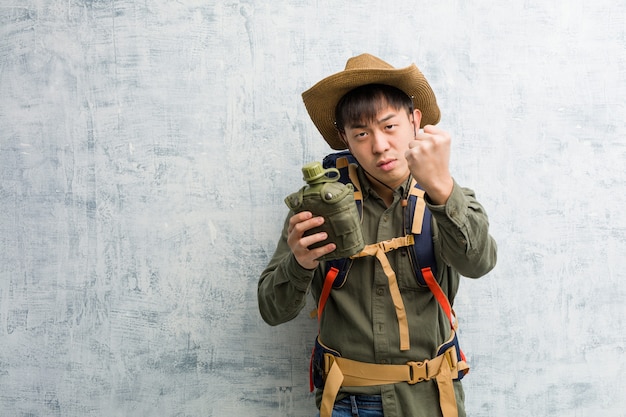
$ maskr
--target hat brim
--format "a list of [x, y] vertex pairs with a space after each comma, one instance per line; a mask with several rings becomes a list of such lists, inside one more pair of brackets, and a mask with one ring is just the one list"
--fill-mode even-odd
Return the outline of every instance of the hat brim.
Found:
[[394, 68], [382, 68], [348, 69], [325, 78], [303, 93], [302, 97], [306, 108], [313, 122], [331, 148], [337, 150], [346, 149], [346, 144], [342, 141], [334, 124], [335, 120], [335, 109], [340, 99], [347, 93], [357, 87], [369, 84], [381, 84], [393, 86], [403, 91], [413, 98], [414, 107], [422, 112], [421, 127], [430, 124], [437, 124], [440, 119], [440, 112], [433, 90], [415, 63], [407, 67], [398, 69]]

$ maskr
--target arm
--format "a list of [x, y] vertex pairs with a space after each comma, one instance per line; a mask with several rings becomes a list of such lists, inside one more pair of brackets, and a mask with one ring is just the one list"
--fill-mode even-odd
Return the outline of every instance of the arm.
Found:
[[462, 188], [455, 181], [451, 193], [445, 204], [441, 205], [435, 205], [427, 198], [427, 203], [436, 221], [437, 244], [444, 261], [458, 271], [461, 275], [472, 278], [477, 278], [486, 274], [494, 268], [497, 258], [497, 247], [494, 239], [489, 233], [489, 225], [488, 218], [483, 208], [476, 199], [473, 191], [467, 188]]
[[409, 149], [405, 154], [411, 173], [426, 193], [426, 200], [437, 224], [435, 232], [438, 236], [436, 244], [443, 260], [464, 276], [477, 278], [486, 274], [495, 266], [497, 251], [495, 241], [489, 234], [489, 225], [487, 216], [482, 206], [478, 203], [472, 190], [460, 187], [451, 176], [449, 169], [450, 149], [451, 139], [449, 133], [435, 126], [426, 125], [421, 132], [416, 132], [415, 139], [409, 143]]
[[335, 249], [335, 244], [330, 244], [311, 250], [307, 248], [312, 244], [324, 240], [328, 237], [324, 232], [304, 237], [304, 232], [323, 223], [323, 217], [313, 217], [310, 212], [302, 212], [294, 215], [291, 213], [284, 225], [282, 233], [275, 252], [270, 262], [261, 275], [258, 284], [258, 297], [259, 309], [262, 317], [269, 325], [277, 325], [295, 318], [306, 304], [306, 295], [319, 263], [316, 259], [321, 256]]

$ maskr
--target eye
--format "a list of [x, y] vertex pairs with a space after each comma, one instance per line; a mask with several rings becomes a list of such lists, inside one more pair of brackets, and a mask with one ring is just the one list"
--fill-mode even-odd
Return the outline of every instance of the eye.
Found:
[[368, 134], [364, 131], [360, 132], [358, 132], [353, 136], [357, 139], [363, 138]]

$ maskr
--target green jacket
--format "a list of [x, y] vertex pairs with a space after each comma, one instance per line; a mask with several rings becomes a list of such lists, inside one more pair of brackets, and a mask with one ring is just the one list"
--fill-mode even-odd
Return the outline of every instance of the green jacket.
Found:
[[[450, 336], [450, 324], [429, 289], [418, 284], [412, 270], [406, 247], [386, 253], [396, 275], [408, 318], [411, 348], [407, 351], [400, 351], [397, 318], [389, 292], [388, 279], [375, 257], [356, 258], [343, 288], [331, 290], [320, 324], [320, 339], [327, 346], [338, 351], [344, 357], [362, 362], [400, 364], [432, 358], [440, 345]], [[456, 182], [446, 205], [438, 206], [426, 202], [433, 215], [433, 240], [437, 262], [437, 280], [452, 304], [459, 285], [459, 275], [475, 278], [483, 276], [495, 266], [497, 247], [488, 230], [488, 220], [483, 208], [477, 201], [472, 190], [460, 187]], [[325, 267], [322, 261], [316, 270], [303, 269], [296, 261], [287, 244], [287, 227], [289, 214], [272, 260], [261, 274], [258, 286], [258, 299], [261, 316], [269, 325], [277, 325], [295, 318], [306, 304], [306, 295], [310, 291], [317, 303], [322, 289]], [[354, 389], [343, 388], [339, 393], [381, 394], [385, 416], [431, 417], [441, 415], [436, 381], [427, 381], [411, 385], [406, 383]], [[360, 183], [363, 187], [363, 232], [366, 245], [404, 235], [402, 222], [403, 210], [401, 204], [408, 182], [394, 190], [394, 201], [388, 209], [372, 188], [359, 168]], [[455, 390], [460, 417], [465, 416], [463, 391], [460, 381], [455, 381]], [[317, 406], [321, 402], [321, 391], [317, 390]]]

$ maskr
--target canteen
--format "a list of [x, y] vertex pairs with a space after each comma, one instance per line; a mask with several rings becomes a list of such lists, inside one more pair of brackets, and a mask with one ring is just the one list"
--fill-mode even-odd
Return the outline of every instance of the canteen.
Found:
[[346, 258], [359, 253], [365, 246], [362, 232], [360, 219], [354, 199], [354, 188], [352, 184], [344, 184], [339, 181], [340, 175], [339, 170], [335, 168], [324, 169], [321, 163], [316, 161], [307, 164], [302, 167], [303, 179], [307, 184], [300, 189], [285, 198], [286, 205], [296, 213], [309, 210], [315, 216], [322, 216], [325, 220], [323, 224], [305, 232], [305, 236], [321, 232], [326, 232], [328, 237], [324, 241], [311, 245], [309, 249], [320, 247], [332, 242], [336, 244], [336, 249], [332, 252], [321, 257], [317, 260], [328, 260]]

